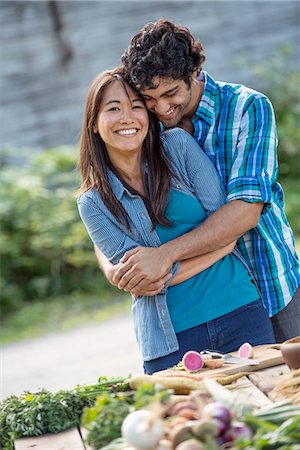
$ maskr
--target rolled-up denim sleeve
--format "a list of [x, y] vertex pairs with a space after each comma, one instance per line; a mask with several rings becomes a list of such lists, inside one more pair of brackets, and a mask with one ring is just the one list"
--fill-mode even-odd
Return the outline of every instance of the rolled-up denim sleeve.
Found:
[[119, 227], [109, 219], [101, 209], [94, 204], [92, 200], [88, 198], [84, 199], [80, 197], [77, 201], [80, 216], [92, 241], [112, 263], [117, 264], [127, 250], [128, 251], [140, 245], [132, 239]]
[[249, 202], [261, 202], [265, 203], [265, 209], [270, 206], [272, 199], [272, 186], [276, 181], [278, 173], [277, 148], [277, 136], [275, 119], [272, 105], [265, 96], [252, 98], [244, 112], [241, 122], [240, 127], [237, 145], [233, 157], [232, 165], [226, 189], [227, 193], [226, 200], [228, 202], [235, 200], [243, 200]]

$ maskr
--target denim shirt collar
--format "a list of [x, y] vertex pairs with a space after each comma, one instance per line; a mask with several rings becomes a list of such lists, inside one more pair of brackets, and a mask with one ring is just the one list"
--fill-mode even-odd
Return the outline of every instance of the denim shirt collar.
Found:
[[[119, 201], [120, 201], [124, 193], [128, 194], [129, 196], [134, 197], [134, 193], [133, 195], [124, 185], [121, 181], [112, 170], [108, 168], [108, 175], [111, 186], [114, 193]], [[146, 166], [144, 170], [148, 172], [148, 166]]]

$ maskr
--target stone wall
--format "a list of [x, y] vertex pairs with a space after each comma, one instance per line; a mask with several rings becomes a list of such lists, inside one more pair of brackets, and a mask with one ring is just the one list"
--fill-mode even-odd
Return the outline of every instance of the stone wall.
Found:
[[57, 145], [78, 143], [85, 95], [90, 82], [98, 72], [119, 65], [121, 54], [129, 42], [132, 35], [147, 22], [167, 18], [186, 26], [204, 43], [207, 59], [204, 66], [215, 78], [235, 82], [242, 82], [253, 86], [255, 82], [251, 68], [251, 62], [265, 61], [280, 45], [290, 45], [299, 52], [299, 21], [300, 3], [296, 1], [109, 1], [1, 1], [1, 109], [1, 147], [12, 146], [17, 147], [46, 148]]

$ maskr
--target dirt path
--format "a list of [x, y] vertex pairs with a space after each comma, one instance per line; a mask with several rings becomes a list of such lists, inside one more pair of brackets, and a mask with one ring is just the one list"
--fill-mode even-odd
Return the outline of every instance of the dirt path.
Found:
[[142, 365], [136, 344], [130, 315], [124, 314], [115, 317], [106, 322], [87, 326], [66, 332], [54, 334], [5, 346], [1, 349], [1, 378], [0, 395], [2, 399], [12, 394], [18, 394], [26, 390], [33, 392], [41, 388], [45, 388], [54, 391], [65, 388], [71, 388], [79, 384], [95, 383], [100, 375], [113, 376], [121, 376], [130, 373], [142, 372]]

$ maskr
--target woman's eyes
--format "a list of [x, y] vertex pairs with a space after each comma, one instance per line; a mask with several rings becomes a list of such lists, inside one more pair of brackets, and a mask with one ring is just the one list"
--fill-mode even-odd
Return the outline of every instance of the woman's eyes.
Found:
[[[114, 107], [112, 107], [107, 110], [109, 112], [120, 111], [120, 108], [116, 106]], [[132, 109], [144, 109], [146, 108], [142, 105], [134, 105], [133, 104]]]

